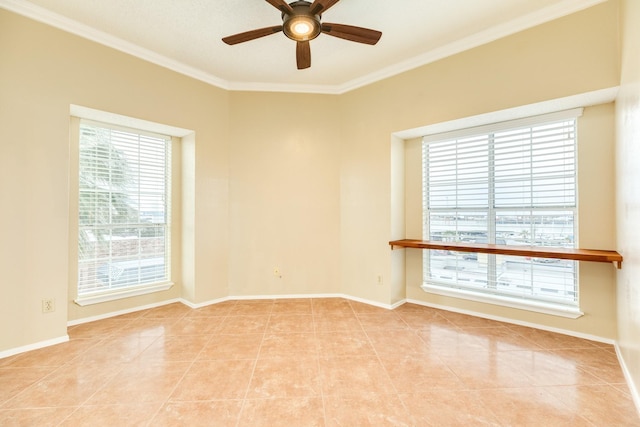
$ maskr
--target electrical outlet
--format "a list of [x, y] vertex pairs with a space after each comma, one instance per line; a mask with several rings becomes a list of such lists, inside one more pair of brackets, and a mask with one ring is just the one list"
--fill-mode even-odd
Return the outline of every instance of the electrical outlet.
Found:
[[274, 267], [273, 270], [273, 275], [278, 278], [282, 278], [282, 275], [280, 269], [278, 267]]
[[55, 310], [55, 300], [51, 298], [45, 298], [47, 299], [42, 299], [42, 311], [43, 313], [47, 313], [54, 312]]

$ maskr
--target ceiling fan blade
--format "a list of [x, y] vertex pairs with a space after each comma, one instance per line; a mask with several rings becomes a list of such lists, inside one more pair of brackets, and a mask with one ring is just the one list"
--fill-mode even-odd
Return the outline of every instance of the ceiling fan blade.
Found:
[[311, 58], [310, 45], [309, 41], [298, 41], [296, 48], [296, 53], [297, 67], [299, 70], [309, 68], [311, 65]]
[[310, 7], [311, 14], [315, 15], [324, 13], [327, 10], [337, 3], [340, 0], [315, 0], [311, 6]]
[[265, 0], [273, 6], [278, 9], [283, 13], [289, 15], [293, 14], [293, 10], [290, 5], [283, 0]]
[[340, 38], [356, 42], [372, 45], [374, 45], [378, 42], [382, 35], [380, 31], [359, 27], [347, 25], [331, 23], [322, 23], [322, 32], [329, 35]]
[[281, 25], [279, 26], [275, 26], [258, 29], [245, 32], [229, 36], [223, 38], [222, 41], [229, 45], [233, 45], [244, 42], [252, 40], [273, 34], [277, 33], [283, 30], [283, 26]]

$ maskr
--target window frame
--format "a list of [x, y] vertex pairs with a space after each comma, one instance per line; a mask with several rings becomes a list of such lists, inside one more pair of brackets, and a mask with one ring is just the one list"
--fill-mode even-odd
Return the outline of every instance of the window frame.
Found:
[[[491, 123], [469, 128], [459, 129], [448, 132], [427, 135], [422, 138], [422, 179], [423, 239], [428, 241], [431, 235], [430, 214], [441, 212], [481, 212], [487, 215], [486, 231], [489, 244], [496, 243], [496, 227], [497, 217], [500, 212], [527, 211], [532, 215], [536, 212], [545, 212], [557, 210], [567, 211], [573, 213], [573, 247], [578, 247], [578, 170], [577, 166], [578, 156], [578, 119], [582, 114], [583, 108], [575, 109], [496, 123]], [[491, 134], [518, 128], [532, 127], [565, 120], [575, 120], [574, 131], [575, 131], [573, 159], [575, 163], [574, 178], [574, 206], [561, 206], [496, 207], [495, 198], [496, 189], [495, 185], [494, 150], [493, 142], [487, 144], [488, 172], [488, 204], [487, 208], [449, 206], [428, 207], [428, 173], [426, 173], [425, 145], [431, 142], [451, 140], [487, 134], [487, 141], [492, 139]], [[439, 282], [429, 277], [430, 271], [430, 251], [424, 251], [422, 257], [422, 289], [427, 292], [452, 297], [466, 299], [573, 318], [579, 317], [584, 314], [580, 310], [580, 284], [578, 263], [574, 261], [573, 270], [575, 289], [575, 304], [570, 304], [519, 298], [513, 295], [479, 291], [449, 283]], [[487, 255], [487, 281], [493, 279], [497, 284], [496, 255]]]
[[[108, 302], [141, 295], [166, 291], [174, 288], [175, 276], [180, 277], [182, 269], [181, 264], [181, 247], [180, 243], [181, 229], [181, 190], [182, 180], [181, 176], [182, 138], [191, 138], [196, 134], [191, 130], [93, 109], [77, 105], [70, 104], [70, 162], [71, 162], [69, 211], [70, 215], [69, 244], [69, 299], [81, 307]], [[97, 293], [91, 296], [78, 294], [78, 222], [79, 208], [78, 204], [79, 190], [79, 154], [80, 120], [87, 120], [109, 124], [116, 127], [133, 128], [145, 133], [165, 134], [171, 138], [171, 178], [172, 182], [170, 208], [172, 215], [170, 230], [171, 258], [168, 265], [171, 270], [172, 280], [158, 284], [144, 285], [134, 288], [124, 289], [118, 292]]]

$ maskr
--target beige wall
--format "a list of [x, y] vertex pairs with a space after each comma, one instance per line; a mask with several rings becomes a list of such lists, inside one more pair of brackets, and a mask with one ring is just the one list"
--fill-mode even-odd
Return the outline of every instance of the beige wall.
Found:
[[[197, 302], [227, 295], [228, 212], [227, 199], [228, 177], [228, 93], [224, 91], [69, 34], [18, 16], [0, 9], [0, 189], [3, 204], [0, 212], [1, 244], [0, 269], [3, 273], [0, 302], [0, 351], [66, 336], [67, 321], [134, 307], [181, 296], [180, 280], [171, 291], [81, 308], [70, 302], [68, 284], [74, 273], [69, 271], [69, 225], [70, 131], [69, 120], [71, 104], [79, 105], [188, 129], [195, 131], [195, 154], [192, 184], [196, 208], [192, 223], [195, 230], [191, 251], [195, 256], [192, 275], [196, 284], [191, 300]], [[55, 298], [56, 312], [41, 314], [41, 298]]]
[[[405, 298], [404, 278], [398, 267], [404, 263], [404, 251], [390, 251], [387, 242], [401, 232], [403, 212], [399, 171], [403, 166], [401, 143], [390, 136], [397, 131], [618, 85], [617, 50], [617, 2], [612, 1], [340, 96], [227, 92], [0, 9], [0, 158], [2, 209], [2, 280], [0, 306], [0, 351], [64, 336], [67, 321], [180, 297], [196, 304], [231, 295], [271, 295], [339, 292], [388, 305]], [[72, 170], [69, 158], [69, 104], [74, 104], [194, 130], [194, 138], [182, 142], [182, 279], [172, 291], [82, 309], [70, 303], [67, 290], [73, 272], [69, 269], [69, 178]], [[55, 314], [41, 315], [40, 299], [53, 296], [58, 306]], [[608, 106], [595, 113], [606, 122]], [[273, 276], [273, 266], [281, 269], [282, 279]]]
[[[230, 145], [230, 259], [230, 296], [319, 294], [336, 293], [340, 291], [339, 274], [339, 225], [340, 113], [337, 96], [237, 92], [231, 94], [231, 126], [233, 130]], [[274, 276], [274, 268], [280, 269], [281, 277]]]
[[640, 3], [636, 0], [624, 0], [621, 9], [621, 35], [622, 39], [621, 72], [621, 86], [616, 105], [617, 131], [617, 196], [618, 248], [625, 259], [622, 270], [618, 271], [617, 283], [618, 337], [620, 351], [634, 387], [636, 399], [640, 399], [640, 320], [640, 25]]

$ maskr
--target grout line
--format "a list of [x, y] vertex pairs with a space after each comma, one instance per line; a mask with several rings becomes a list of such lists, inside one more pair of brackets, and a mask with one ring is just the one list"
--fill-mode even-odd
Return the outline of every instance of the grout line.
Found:
[[251, 373], [245, 392], [236, 422], [236, 427], [238, 427], [243, 413], [245, 409], [246, 403], [250, 389], [261, 352], [262, 348], [273, 313], [273, 306], [274, 302], [272, 302], [272, 305], [267, 322], [262, 333], [262, 337], [259, 348], [254, 361]]

